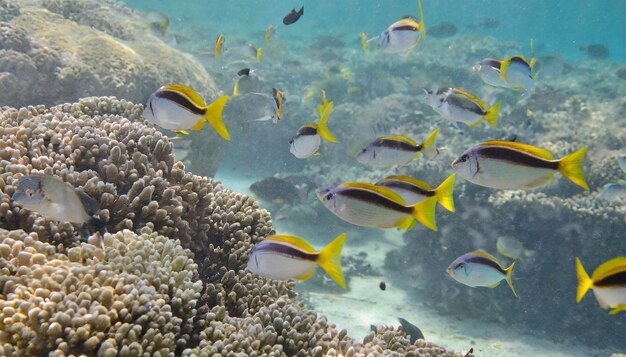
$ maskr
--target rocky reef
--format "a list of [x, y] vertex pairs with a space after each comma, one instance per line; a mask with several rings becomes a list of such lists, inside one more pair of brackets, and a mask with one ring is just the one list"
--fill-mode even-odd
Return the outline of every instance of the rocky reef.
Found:
[[[364, 356], [370, 354], [397, 356], [461, 356], [421, 340], [412, 345], [404, 332], [383, 327], [359, 344], [349, 338], [346, 330], [339, 331], [323, 317], [295, 302], [293, 283], [266, 280], [245, 270], [250, 246], [274, 232], [270, 215], [252, 198], [224, 189], [219, 182], [191, 174], [173, 157], [169, 140], [158, 131], [143, 124], [140, 117], [142, 106], [110, 97], [90, 97], [71, 104], [17, 108], [2, 107], [0, 134], [0, 312], [0, 349], [4, 355], [28, 356], [52, 353], [59, 356], [80, 354], [110, 356], [159, 355], [183, 355], [320, 356], [325, 355]], [[38, 172], [57, 176], [100, 202], [96, 215], [105, 221], [105, 233], [86, 236], [73, 224], [49, 221], [35, 213], [22, 209], [10, 200], [20, 176]]]

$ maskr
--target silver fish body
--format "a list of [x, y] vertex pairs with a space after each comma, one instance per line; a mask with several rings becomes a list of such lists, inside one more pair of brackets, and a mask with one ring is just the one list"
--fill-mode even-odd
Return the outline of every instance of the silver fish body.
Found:
[[445, 118], [451, 121], [456, 121], [464, 123], [468, 125], [475, 125], [481, 122], [486, 117], [489, 123], [494, 127], [497, 125], [497, 114], [499, 107], [499, 102], [495, 104], [492, 108], [488, 108], [487, 103], [464, 91], [456, 88], [445, 87], [430, 91], [425, 90], [425, 95], [423, 98], [430, 107]]
[[482, 60], [473, 67], [474, 72], [478, 74], [481, 79], [487, 84], [492, 86], [504, 88], [517, 88], [516, 86], [508, 82], [501, 77], [500, 73], [501, 63], [503, 61], [491, 58], [487, 58]]
[[271, 279], [284, 280], [307, 275], [315, 268], [319, 254], [316, 252], [306, 252], [284, 243], [267, 240], [256, 244], [250, 253], [250, 258], [247, 266], [250, 271], [256, 274], [262, 275]]
[[357, 156], [357, 161], [363, 164], [375, 167], [385, 167], [408, 164], [416, 158], [421, 149], [419, 146], [409, 144], [405, 142], [388, 140], [380, 138], [382, 139], [377, 139], [370, 143], [359, 152]]
[[151, 94], [146, 104], [143, 114], [144, 118], [149, 122], [167, 130], [191, 130], [203, 117], [205, 112], [200, 108], [194, 105], [179, 95], [170, 91], [160, 89]]
[[531, 66], [522, 56], [514, 56], [504, 61], [508, 61], [508, 65], [502, 77], [508, 84], [514, 87], [524, 88], [526, 91], [531, 92], [535, 90], [536, 84], [533, 75]]
[[315, 155], [319, 150], [321, 143], [321, 137], [318, 135], [316, 126], [306, 125], [299, 129], [296, 136], [289, 141], [290, 147], [290, 151], [297, 159], [305, 159]]
[[474, 251], [463, 255], [454, 260], [447, 269], [448, 274], [457, 281], [465, 285], [472, 287], [489, 287], [493, 288], [499, 285], [502, 280], [506, 280], [516, 297], [517, 295], [511, 281], [511, 272], [515, 263], [506, 269], [502, 267], [496, 258], [482, 251]]
[[15, 192], [12, 197], [12, 200], [18, 202], [24, 208], [38, 213], [50, 220], [63, 221], [79, 224], [87, 223], [93, 219], [88, 212], [92, 210], [98, 205], [95, 200], [54, 176], [36, 175], [31, 175], [20, 178]]

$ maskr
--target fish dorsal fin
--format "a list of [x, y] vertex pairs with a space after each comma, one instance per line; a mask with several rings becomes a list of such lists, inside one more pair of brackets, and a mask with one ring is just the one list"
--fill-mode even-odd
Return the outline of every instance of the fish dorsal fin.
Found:
[[404, 142], [409, 144], [413, 146], [417, 146], [417, 142], [416, 142], [412, 139], [404, 136], [398, 135], [394, 135], [392, 136], [385, 136], [379, 137], [379, 139], [384, 140], [391, 140]]
[[526, 144], [501, 140], [493, 140], [487, 141], [482, 143], [481, 145], [494, 146], [502, 146], [514, 149], [521, 151], [549, 160], [553, 160], [553, 155], [548, 150], [536, 147]]
[[78, 196], [86, 211], [90, 214], [91, 214], [97, 209], [98, 205], [98, 201], [81, 191], [77, 190], [72, 186], [68, 184], [68, 186], [72, 188], [78, 195]]
[[203, 99], [196, 91], [189, 87], [183, 85], [177, 84], [168, 85], [161, 87], [169, 90], [176, 91], [184, 95], [189, 98], [192, 103], [201, 108], [207, 107]]
[[486, 104], [486, 102], [482, 100], [473, 94], [466, 91], [462, 89], [456, 88], [451, 88], [453, 92], [455, 92], [458, 94], [464, 95], [473, 101], [483, 106], [487, 105]]
[[602, 264], [593, 272], [592, 276], [592, 280], [595, 282], [603, 279], [608, 276], [612, 275], [616, 273], [626, 271], [626, 257], [616, 257]]
[[378, 194], [384, 197], [392, 200], [399, 204], [406, 205], [406, 203], [402, 197], [398, 194], [391, 190], [387, 188], [368, 183], [360, 182], [349, 182], [341, 185], [339, 187], [348, 188], [357, 188], [367, 190]]
[[286, 243], [303, 250], [304, 251], [310, 253], [315, 253], [315, 249], [311, 245], [301, 238], [295, 236], [285, 235], [274, 235], [265, 239], [268, 241]]
[[478, 251], [474, 251], [470, 253], [473, 254], [479, 255], [488, 259], [496, 263], [500, 266], [502, 266], [501, 265], [497, 258], [496, 258], [490, 254], [480, 250]]
[[432, 189], [428, 183], [418, 180], [408, 176], [399, 175], [397, 176], [389, 176], [383, 179], [384, 180], [395, 180], [404, 182], [409, 183], [415, 186], [425, 190], [430, 190]]

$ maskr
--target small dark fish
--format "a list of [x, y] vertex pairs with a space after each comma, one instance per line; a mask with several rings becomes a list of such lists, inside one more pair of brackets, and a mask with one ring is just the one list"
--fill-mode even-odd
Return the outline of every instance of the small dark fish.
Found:
[[473, 352], [473, 347], [463, 356], [465, 357], [469, 357], [473, 354], [474, 350]]
[[250, 72], [250, 68], [244, 68], [240, 70], [237, 73], [238, 76], [249, 76]]
[[413, 344], [419, 339], [425, 340], [425, 338], [423, 334], [420, 329], [406, 320], [402, 318], [399, 317], [398, 319], [402, 327], [406, 334], [410, 336], [410, 340], [411, 344]]
[[377, 326], [372, 324], [370, 324], [370, 330], [375, 333], [377, 332]]
[[298, 189], [294, 185], [287, 181], [276, 177], [269, 177], [253, 183], [250, 187], [250, 189], [259, 199], [277, 204], [292, 204], [298, 202], [301, 196]]
[[383, 281], [381, 281], [379, 285], [380, 290], [385, 291], [386, 289], [386, 283]]
[[438, 38], [446, 38], [451, 37], [458, 33], [458, 29], [457, 26], [450, 22], [445, 22], [445, 21], [437, 24], [428, 28], [428, 35]]
[[298, 21], [300, 17], [304, 14], [304, 6], [302, 6], [300, 10], [296, 12], [295, 8], [290, 11], [283, 19], [283, 24], [286, 25], [290, 25]]
[[602, 44], [590, 44], [592, 45], [584, 46], [579, 48], [582, 52], [586, 52], [589, 57], [596, 59], [605, 59], [609, 57], [609, 53], [610, 53], [608, 48]]

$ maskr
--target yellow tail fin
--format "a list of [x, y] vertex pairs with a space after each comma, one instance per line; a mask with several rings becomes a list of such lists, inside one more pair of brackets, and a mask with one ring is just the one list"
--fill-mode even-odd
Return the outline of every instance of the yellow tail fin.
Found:
[[593, 285], [593, 281], [588, 275], [583, 266], [579, 258], [576, 258], [576, 269], [578, 281], [578, 286], [577, 291], [576, 302], [579, 303], [582, 299], [586, 293]]
[[487, 112], [486, 117], [488, 124], [494, 128], [497, 128], [498, 119], [499, 111], [501, 104], [501, 100], [498, 100]]
[[587, 151], [587, 147], [583, 147], [577, 151], [564, 157], [559, 160], [559, 164], [558, 171], [574, 183], [579, 186], [585, 189], [585, 190], [589, 190], [589, 187], [585, 181], [584, 175], [584, 171], [583, 167], [585, 156]]
[[432, 132], [422, 144], [422, 149], [419, 151], [422, 153], [429, 159], [432, 159], [437, 156], [439, 152], [436, 147], [436, 142], [435, 144], [436, 137], [439, 132], [439, 129], [437, 129]]
[[425, 27], [423, 14], [421, 0], [418, 0], [418, 8], [420, 20], [420, 31], [423, 38], [425, 39], [426, 37]]
[[229, 98], [228, 96], [222, 96], [207, 106], [205, 110], [204, 120], [206, 120], [220, 136], [226, 140], [230, 140], [230, 136], [226, 127], [222, 119], [222, 115], [223, 109], [225, 105]]
[[453, 193], [455, 178], [456, 174], [452, 174], [438, 186], [435, 190], [435, 194], [439, 203], [445, 208], [451, 212], [455, 212]]
[[258, 48], [256, 53], [256, 57], [258, 61], [261, 61], [262, 55], [262, 49], [260, 48]]
[[513, 286], [511, 278], [512, 274], [512, 270], [515, 265], [515, 260], [506, 270], [505, 268], [506, 274], [506, 281], [516, 298], [518, 297], [518, 296]]
[[240, 76], [235, 82], [233, 90], [233, 92], [232, 96], [235, 97], [239, 95], [238, 90], [239, 85], [239, 81], [240, 81], [242, 77]]
[[337, 141], [334, 136], [329, 130], [327, 126], [327, 122], [330, 114], [333, 108], [333, 103], [331, 100], [325, 107], [324, 105], [323, 111], [321, 115], [320, 121], [317, 127], [317, 132], [319, 136], [326, 140], [330, 142], [336, 143]]
[[421, 223], [428, 228], [437, 232], [437, 228], [435, 216], [435, 211], [438, 199], [435, 197], [431, 197], [427, 199], [417, 203], [411, 206], [413, 209], [412, 215], [417, 221]]
[[341, 265], [341, 251], [343, 247], [346, 236], [346, 233], [343, 233], [330, 243], [320, 251], [318, 263], [323, 270], [342, 288], [346, 288]]

